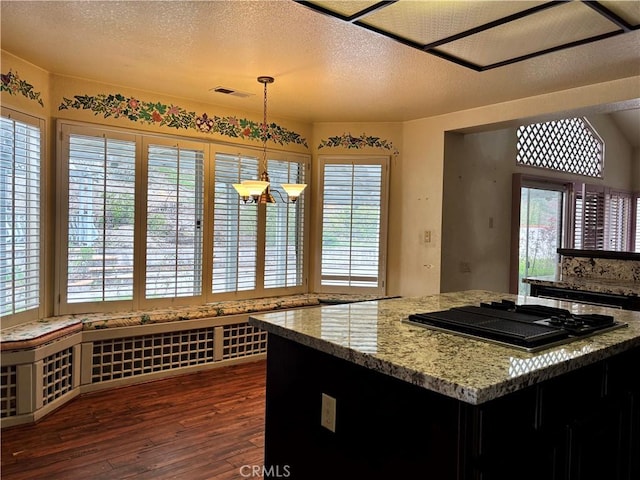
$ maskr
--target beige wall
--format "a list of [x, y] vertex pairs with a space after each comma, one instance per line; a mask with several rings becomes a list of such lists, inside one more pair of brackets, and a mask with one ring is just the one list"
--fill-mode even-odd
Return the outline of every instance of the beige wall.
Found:
[[[401, 166], [402, 192], [394, 192], [399, 201], [394, 204], [390, 215], [400, 217], [401, 228], [397, 231], [390, 231], [390, 245], [400, 245], [400, 254], [389, 263], [389, 293], [407, 296], [438, 293], [441, 288], [441, 271], [444, 267], [440, 259], [446, 248], [442, 244], [443, 183], [444, 179], [445, 132], [460, 132], [465, 133], [494, 130], [518, 124], [572, 116], [601, 113], [619, 108], [638, 108], [640, 101], [639, 76], [616, 81], [582, 87], [570, 90], [543, 95], [405, 123], [403, 130], [403, 161]], [[487, 231], [489, 213], [482, 210], [478, 230], [461, 232], [475, 244], [478, 235]], [[421, 243], [423, 230], [435, 228], [431, 245]], [[475, 269], [491, 278], [496, 274], [492, 265], [482, 265]], [[480, 192], [490, 192], [488, 181], [480, 184], [478, 188]], [[484, 242], [480, 239], [475, 255], [482, 255]], [[501, 286], [491, 280], [487, 284], [501, 290]], [[457, 262], [449, 260], [454, 267]], [[501, 237], [499, 244], [505, 243]]]
[[512, 179], [514, 173], [602, 185], [631, 192], [632, 148], [608, 115], [601, 114], [589, 116], [588, 120], [605, 143], [604, 175], [602, 179], [589, 178], [576, 175], [556, 174], [545, 169], [516, 166], [517, 142], [516, 126], [494, 131], [468, 134], [452, 133], [447, 134], [445, 146], [443, 208], [443, 231], [441, 291], [455, 291], [481, 288], [497, 291], [509, 291]]
[[633, 191], [640, 191], [640, 147], [635, 147], [632, 152], [633, 159], [632, 164], [632, 173]]
[[[375, 154], [386, 154], [392, 156], [388, 243], [387, 290], [389, 294], [408, 296], [439, 293], [441, 280], [443, 189], [446, 132], [473, 132], [504, 128], [515, 122], [542, 120], [561, 116], [602, 112], [608, 109], [640, 107], [639, 77], [635, 77], [448, 114], [398, 124], [390, 123], [328, 123], [309, 125], [290, 119], [270, 119], [306, 137], [313, 162], [319, 153], [363, 154], [372, 152], [341, 149], [317, 149], [318, 142], [325, 137], [350, 133], [355, 136], [364, 133], [391, 141], [400, 151], [396, 157], [386, 150], [373, 149]], [[44, 110], [35, 103], [2, 92], [2, 104], [46, 117], [50, 136], [47, 165], [47, 189], [52, 190], [54, 140], [52, 120], [59, 118], [202, 138], [231, 143], [241, 141], [190, 132], [179, 131], [166, 127], [146, 126], [123, 119], [104, 119], [88, 111], [57, 110], [62, 98], [85, 94], [114, 93], [137, 95], [146, 100], [173, 102], [181, 107], [211, 114], [244, 116], [259, 122], [261, 112], [247, 112], [231, 111], [209, 105], [193, 104], [184, 99], [165, 98], [153, 93], [137, 91], [49, 74], [3, 51], [2, 56], [2, 72], [18, 71], [23, 79], [28, 80], [46, 98]], [[52, 251], [48, 250], [46, 284], [52, 285]], [[47, 218], [53, 218], [53, 191], [48, 191], [46, 210]], [[431, 242], [424, 242], [424, 231], [430, 232]], [[52, 225], [47, 225], [47, 231], [51, 233]], [[248, 146], [260, 146], [249, 141]], [[313, 187], [310, 196], [314, 200]], [[485, 191], [491, 190], [484, 184]]]

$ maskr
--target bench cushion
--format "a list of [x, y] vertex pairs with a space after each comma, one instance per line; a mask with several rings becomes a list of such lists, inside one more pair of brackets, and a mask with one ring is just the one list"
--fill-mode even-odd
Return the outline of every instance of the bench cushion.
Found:
[[74, 314], [45, 318], [3, 329], [0, 344], [1, 351], [33, 348], [70, 334], [85, 330], [92, 330], [181, 321], [193, 319], [262, 312], [327, 304], [349, 303], [388, 298], [395, 298], [376, 295], [346, 294], [320, 294], [311, 293], [241, 300], [222, 301], [199, 305], [171, 307], [131, 312], [121, 312]]

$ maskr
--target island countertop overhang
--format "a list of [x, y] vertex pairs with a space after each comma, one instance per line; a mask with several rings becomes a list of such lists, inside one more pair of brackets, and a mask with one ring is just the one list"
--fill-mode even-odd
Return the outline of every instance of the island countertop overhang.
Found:
[[[557, 376], [592, 364], [640, 346], [640, 313], [530, 297], [520, 297], [503, 293], [475, 290], [418, 297], [371, 301], [262, 314], [250, 314], [249, 323], [268, 332], [355, 364], [470, 404], [481, 404]], [[533, 303], [569, 309], [574, 313], [603, 313], [615, 316], [616, 320], [628, 323], [628, 327], [604, 333], [534, 353], [528, 353], [514, 348], [405, 324], [401, 321], [413, 313], [443, 310], [458, 306], [476, 304], [507, 299], [522, 303]]]

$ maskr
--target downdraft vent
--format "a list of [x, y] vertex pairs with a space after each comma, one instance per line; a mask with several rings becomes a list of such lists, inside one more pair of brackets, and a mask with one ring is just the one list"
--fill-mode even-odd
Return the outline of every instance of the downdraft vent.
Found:
[[252, 96], [253, 94], [251, 93], [235, 90], [231, 88], [220, 86], [218, 86], [213, 88], [209, 91], [211, 91], [215, 93], [219, 93], [238, 97], [245, 98]]

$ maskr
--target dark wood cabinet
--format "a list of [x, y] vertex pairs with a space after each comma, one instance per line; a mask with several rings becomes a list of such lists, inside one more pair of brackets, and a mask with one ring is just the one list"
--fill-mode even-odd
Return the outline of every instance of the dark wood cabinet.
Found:
[[[630, 480], [640, 478], [639, 402], [640, 382], [640, 349], [632, 350], [479, 405], [474, 405], [436, 393], [271, 334], [267, 359], [267, 402], [265, 440], [265, 465], [274, 472], [286, 468], [292, 478], [308, 480], [334, 478], [361, 478], [386, 480], [390, 478], [477, 480], [527, 479], [536, 480]], [[333, 433], [320, 425], [322, 392], [336, 398], [336, 429]]]

